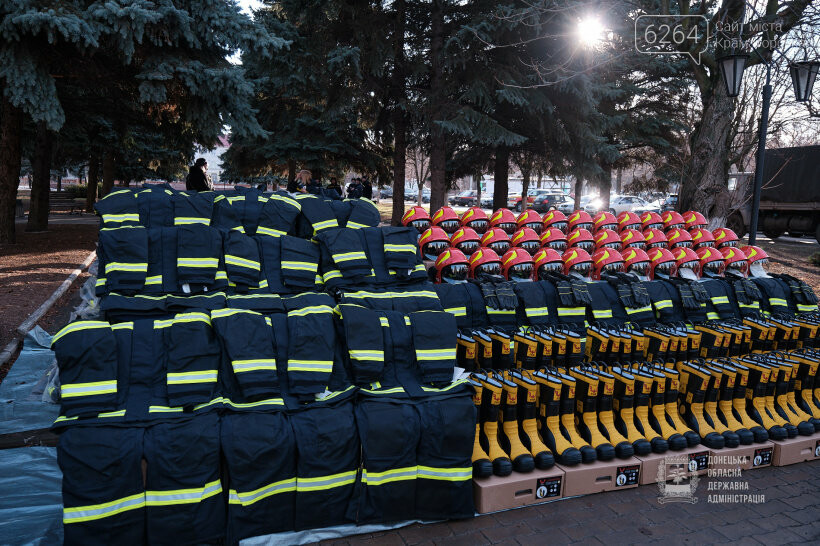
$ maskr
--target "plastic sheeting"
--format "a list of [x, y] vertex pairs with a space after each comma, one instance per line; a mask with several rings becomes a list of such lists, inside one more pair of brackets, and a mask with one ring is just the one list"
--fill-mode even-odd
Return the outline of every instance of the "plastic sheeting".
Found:
[[56, 368], [55, 354], [50, 350], [51, 336], [38, 325], [26, 335], [21, 353], [0, 386], [0, 434], [48, 428], [59, 415], [59, 405], [43, 401], [43, 394], [46, 390], [49, 378], [49, 371]]
[[0, 544], [9, 545], [46, 545], [63, 544], [61, 483], [62, 477], [56, 458], [56, 448], [44, 447], [29, 447], [0, 451], [0, 534]]
[[356, 534], [369, 534], [401, 528], [416, 523], [428, 524], [437, 522], [414, 520], [399, 522], [391, 525], [375, 524], [358, 526], [353, 524], [317, 529], [313, 529], [297, 532], [279, 533], [250, 538], [240, 541], [240, 546], [300, 545], [319, 542], [325, 540], [337, 539]]

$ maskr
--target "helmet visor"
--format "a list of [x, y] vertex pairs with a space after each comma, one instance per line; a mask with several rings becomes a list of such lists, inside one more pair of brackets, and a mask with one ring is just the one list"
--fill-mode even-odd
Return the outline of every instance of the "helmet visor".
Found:
[[502, 241], [496, 241], [489, 244], [488, 246], [493, 250], [500, 256], [507, 252], [512, 244], [508, 241]]
[[520, 263], [512, 266], [508, 271], [509, 279], [531, 279], [532, 276], [533, 264], [529, 263]]
[[627, 272], [633, 273], [642, 276], [647, 276], [650, 266], [649, 262], [643, 262], [638, 262], [631, 264], [626, 268]]
[[602, 269], [602, 272], [609, 273], [613, 273], [622, 272], [624, 267], [623, 262], [614, 262], [604, 266]]
[[641, 224], [637, 223], [639, 224], [629, 224], [625, 226], [624, 225], [624, 229], [631, 229], [639, 231], [641, 230]]
[[725, 264], [721, 261], [716, 260], [708, 263], [703, 266], [703, 271], [706, 273], [719, 276], [723, 275], [725, 268]]
[[588, 276], [591, 270], [591, 262], [581, 262], [570, 267], [570, 272], [575, 272], [580, 274], [584, 276]]
[[543, 224], [539, 222], [533, 222], [525, 224], [525, 227], [532, 229], [539, 235], [542, 233], [543, 229]]
[[467, 222], [467, 226], [472, 228], [479, 234], [483, 234], [487, 231], [488, 225], [488, 221], [483, 219], [478, 220], [474, 220]]
[[655, 268], [655, 274], [670, 275], [675, 268], [676, 264], [670, 261], [669, 262], [665, 262], [658, 264]]
[[501, 271], [501, 264], [498, 262], [490, 262], [483, 264], [476, 266], [476, 273], [482, 273], [494, 275], [500, 275]]
[[646, 249], [646, 243], [643, 241], [639, 241], [635, 242], [626, 244], [628, 248], [632, 248], [644, 250]]
[[425, 256], [429, 259], [434, 259], [443, 252], [449, 247], [448, 241], [433, 241], [424, 245], [424, 252]]
[[691, 248], [692, 246], [692, 242], [690, 241], [681, 241], [674, 243], [671, 248]]
[[460, 226], [459, 220], [445, 220], [438, 224], [443, 230], [449, 234], [454, 233]]
[[509, 235], [510, 235], [514, 234], [517, 229], [517, 225], [514, 223], [508, 223], [504, 222], [506, 223], [501, 223], [496, 226], [500, 228], [504, 231]]
[[706, 241], [698, 243], [698, 248], [710, 247], [710, 248], [715, 246], [715, 243], [712, 241]]
[[652, 224], [648, 224], [646, 229], [663, 229], [663, 224], [661, 223], [650, 223]]
[[577, 243], [574, 246], [581, 249], [589, 251], [593, 248], [594, 244], [592, 241], [581, 241]]
[[549, 262], [539, 267], [538, 271], [540, 279], [545, 279], [548, 273], [559, 273], [562, 271], [563, 267], [562, 263], [558, 262]]
[[554, 222], [547, 227], [551, 227], [559, 229], [561, 231], [566, 234], [568, 230], [568, 223], [565, 221], [561, 221], [557, 222]]
[[612, 242], [608, 243], [605, 243], [603, 246], [607, 248], [616, 250], [620, 250], [621, 246], [621, 242]]
[[442, 279], [448, 281], [448, 282], [463, 281], [467, 279], [468, 271], [468, 264], [454, 264], [445, 267], [442, 272]]
[[745, 261], [736, 261], [726, 266], [726, 268], [731, 270], [744, 276], [746, 276], [748, 272], [748, 263]]
[[591, 232], [593, 229], [593, 224], [591, 223], [579, 223], [574, 226], [574, 229], [586, 229]]
[[647, 249], [660, 248], [665, 248], [667, 247], [667, 243], [662, 241], [658, 241], [654, 242], [650, 242], [646, 244]]
[[417, 219], [419, 220], [414, 220], [410, 222], [410, 226], [415, 228], [422, 233], [427, 230], [430, 226], [430, 219]]
[[719, 248], [730, 247], [738, 247], [738, 241], [726, 241], [721, 244]]
[[525, 241], [518, 246], [528, 251], [533, 256], [540, 248], [540, 243], [537, 241]]
[[684, 224], [678, 223], [674, 224], [670, 224], [670, 226], [666, 229], [682, 229], [685, 227]]
[[455, 247], [462, 251], [465, 255], [469, 256], [479, 248], [480, 244], [478, 241], [465, 241], [457, 244]]
[[557, 250], [559, 253], [563, 253], [567, 247], [567, 242], [564, 240], [555, 240], [550, 242], [546, 243], [546, 247]]

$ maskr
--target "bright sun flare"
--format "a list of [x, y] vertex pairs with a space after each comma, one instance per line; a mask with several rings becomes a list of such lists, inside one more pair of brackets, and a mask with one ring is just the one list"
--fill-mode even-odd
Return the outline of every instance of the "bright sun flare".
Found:
[[578, 37], [583, 46], [590, 48], [594, 48], [600, 45], [604, 37], [604, 28], [601, 22], [595, 18], [587, 18], [579, 21], [577, 29]]

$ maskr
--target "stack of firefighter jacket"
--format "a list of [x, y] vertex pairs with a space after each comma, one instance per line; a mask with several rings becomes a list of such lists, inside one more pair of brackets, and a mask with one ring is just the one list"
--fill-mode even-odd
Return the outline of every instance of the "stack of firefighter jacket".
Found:
[[66, 544], [156, 543], [163, 544], [235, 543], [249, 537], [345, 524], [471, 517], [473, 513], [471, 453], [476, 414], [468, 381], [454, 381], [457, 329], [455, 317], [445, 311], [423, 272], [414, 231], [403, 228], [376, 228], [369, 201], [329, 202], [313, 197], [239, 190], [224, 195], [177, 192], [163, 187], [113, 193], [97, 205], [101, 215], [99, 284], [105, 319], [72, 322], [53, 337], [60, 374], [61, 414], [53, 426], [61, 433], [57, 459], [63, 472], [64, 532]]

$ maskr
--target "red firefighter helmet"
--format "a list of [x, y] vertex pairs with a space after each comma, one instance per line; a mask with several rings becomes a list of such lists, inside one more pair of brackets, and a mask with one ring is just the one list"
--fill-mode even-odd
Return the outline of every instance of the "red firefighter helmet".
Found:
[[654, 212], [648, 211], [641, 215], [642, 231], [645, 231], [649, 229], [663, 229], [663, 221], [660, 215]]
[[500, 228], [505, 231], [508, 235], [512, 235], [517, 230], [517, 221], [515, 216], [508, 208], [500, 208], [491, 214], [489, 222], [489, 228]]
[[682, 269], [691, 269], [698, 278], [701, 274], [701, 268], [699, 256], [697, 254], [692, 248], [684, 247], [680, 247], [673, 250], [673, 254], [675, 257], [679, 275]]
[[569, 232], [581, 228], [591, 231], [593, 228], [593, 222], [591, 217], [585, 210], [576, 210], [568, 217], [568, 228]]
[[564, 274], [568, 275], [573, 272], [578, 273], [584, 277], [588, 277], [591, 271], [592, 265], [592, 261], [590, 256], [586, 250], [579, 248], [570, 248], [562, 254], [562, 259], [564, 266]]
[[460, 227], [450, 238], [450, 245], [462, 251], [467, 256], [469, 256], [479, 248], [481, 239], [474, 229], [470, 227]]
[[563, 262], [560, 253], [551, 248], [543, 248], [538, 251], [534, 257], [534, 264], [533, 279], [538, 280], [544, 277], [546, 273], [555, 272], [559, 273], [563, 271]]
[[602, 273], [615, 273], [624, 271], [624, 260], [621, 254], [617, 250], [610, 248], [599, 248], [592, 256], [593, 263], [591, 276], [593, 280], [601, 280]]
[[739, 238], [733, 230], [726, 228], [717, 228], [712, 233], [714, 237], [716, 246], [719, 250], [725, 247], [739, 247]]
[[683, 216], [685, 224], [685, 229], [690, 230], [696, 228], [705, 228], [708, 224], [705, 218], [700, 212], [694, 211], [688, 211], [683, 213]]
[[566, 216], [559, 210], [550, 210], [543, 216], [543, 226], [544, 230], [551, 228], [557, 228], [565, 234], [568, 232], [568, 221]]
[[669, 249], [673, 250], [680, 247], [691, 248], [693, 244], [691, 236], [687, 231], [681, 228], [674, 228], [666, 231], [666, 236]]
[[664, 232], [656, 228], [644, 230], [643, 234], [646, 244], [646, 249], [649, 250], [655, 248], [668, 248], [668, 242]]
[[456, 212], [450, 206], [446, 206], [441, 208], [432, 215], [432, 225], [440, 227], [449, 234], [454, 233], [460, 225], [460, 220]]
[[594, 239], [589, 231], [584, 228], [576, 228], [570, 232], [567, 238], [568, 247], [571, 248], [575, 247], [583, 249], [590, 253], [594, 247]]
[[562, 253], [567, 249], [567, 238], [564, 232], [554, 226], [545, 229], [545, 231], [540, 235], [540, 240], [542, 248], [550, 248]]
[[693, 244], [693, 248], [696, 250], [700, 248], [709, 247], [715, 247], [715, 242], [714, 237], [708, 229], [702, 228], [693, 228], [690, 232]]
[[420, 234], [424, 233], [431, 225], [431, 220], [427, 211], [422, 206], [415, 206], [405, 211], [401, 221], [403, 226], [416, 228]]
[[419, 246], [424, 257], [429, 260], [434, 260], [449, 247], [450, 241], [445, 231], [441, 227], [434, 226], [429, 228], [423, 233], [419, 239]]
[[524, 227], [529, 228], [536, 232], [536, 234], [540, 234], [543, 229], [543, 220], [539, 213], [531, 209], [527, 209], [519, 214], [517, 221], [517, 226], [519, 230]]
[[622, 246], [622, 250], [629, 248], [635, 248], [645, 250], [646, 246], [645, 237], [641, 231], [627, 228], [622, 231], [620, 235]]
[[618, 222], [615, 216], [611, 213], [607, 211], [599, 211], [593, 218], [593, 233], [597, 235], [598, 232], [604, 229], [618, 230]]
[[459, 250], [455, 248], [449, 248], [439, 255], [435, 263], [435, 267], [436, 273], [435, 282], [440, 283], [444, 282], [449, 283], [454, 283], [466, 281], [468, 274], [469, 263], [467, 257]]
[[532, 229], [527, 227], [523, 227], [516, 231], [511, 240], [513, 247], [525, 249], [532, 257], [541, 247], [539, 235]]
[[610, 248], [616, 250], [620, 250], [622, 245], [622, 241], [619, 235], [612, 229], [607, 228], [598, 231], [594, 237], [594, 247], [596, 250], [603, 247]]
[[750, 264], [746, 255], [740, 248], [734, 247], [724, 247], [719, 249], [724, 258], [726, 271], [733, 271], [740, 274], [744, 277], [748, 276]]
[[622, 211], [617, 217], [619, 231], [622, 231], [626, 229], [631, 229], [639, 231], [641, 230], [642, 226], [640, 218], [637, 214], [631, 211]]
[[675, 257], [667, 248], [653, 248], [648, 251], [648, 255], [650, 259], [649, 279], [654, 279], [659, 275], [666, 275], [670, 277], [675, 276], [677, 269]]
[[489, 223], [489, 219], [485, 212], [480, 207], [472, 207], [461, 213], [460, 222], [463, 227], [468, 227], [474, 229], [480, 236], [487, 231]]
[[662, 216], [665, 231], [666, 230], [675, 229], [677, 228], [682, 229], [686, 226], [682, 215], [675, 211], [666, 211]]
[[761, 247], [757, 246], [742, 246], [741, 249], [747, 257], [750, 264], [760, 261], [764, 264], [768, 262], [769, 257], [767, 253]]
[[701, 266], [701, 274], [704, 275], [708, 274], [714, 276], [723, 276], [725, 271], [725, 261], [722, 253], [715, 248], [711, 247], [698, 248], [696, 252], [700, 260]]
[[633, 273], [642, 276], [648, 276], [650, 267], [650, 259], [648, 255], [643, 249], [637, 248], [626, 248], [621, 252], [625, 265], [625, 271], [628, 273]]
[[492, 227], [481, 237], [481, 246], [493, 249], [497, 254], [502, 255], [511, 247], [511, 242], [509, 237], [503, 229], [499, 227]]
[[532, 278], [534, 267], [534, 263], [532, 255], [524, 249], [518, 248], [512, 248], [502, 258], [502, 273], [507, 280], [530, 281]]
[[478, 274], [483, 273], [497, 275], [501, 275], [501, 260], [496, 252], [489, 248], [480, 248], [470, 256], [468, 272], [470, 278], [476, 278]]

